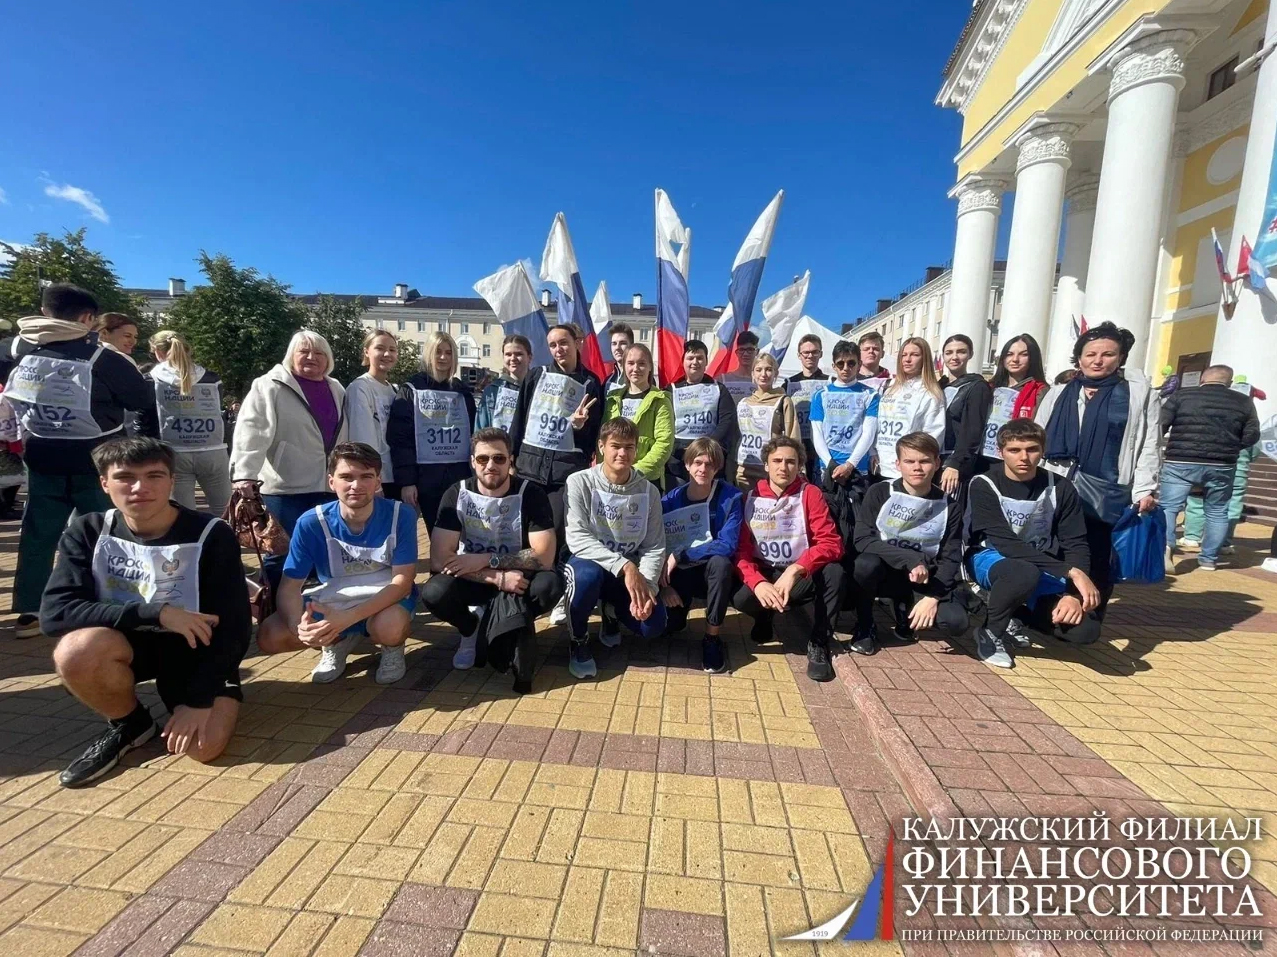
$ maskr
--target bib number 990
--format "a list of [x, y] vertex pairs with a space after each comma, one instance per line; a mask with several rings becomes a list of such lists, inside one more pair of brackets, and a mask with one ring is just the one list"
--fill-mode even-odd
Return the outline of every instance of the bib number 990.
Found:
[[788, 541], [759, 541], [758, 550], [761, 557], [768, 562], [775, 563], [779, 561], [793, 561], [793, 544]]

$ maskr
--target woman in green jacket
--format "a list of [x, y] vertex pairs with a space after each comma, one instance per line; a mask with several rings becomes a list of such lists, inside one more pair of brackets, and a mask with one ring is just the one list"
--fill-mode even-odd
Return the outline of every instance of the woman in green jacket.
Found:
[[660, 488], [664, 488], [665, 464], [672, 454], [675, 438], [674, 417], [671, 399], [668, 393], [656, 387], [652, 380], [653, 362], [652, 354], [646, 345], [632, 344], [626, 351], [624, 361], [625, 386], [611, 391], [606, 398], [603, 421], [624, 417], [633, 421], [639, 429], [638, 449], [634, 466]]

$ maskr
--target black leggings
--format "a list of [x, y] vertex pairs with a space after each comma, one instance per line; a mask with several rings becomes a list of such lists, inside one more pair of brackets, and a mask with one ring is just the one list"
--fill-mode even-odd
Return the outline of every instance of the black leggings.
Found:
[[1084, 515], [1091, 565], [1088, 574], [1101, 594], [1101, 603], [1097, 613], [1101, 619], [1114, 589], [1111, 572], [1113, 526], [1089, 515]]
[[1010, 619], [1020, 613], [1023, 620], [1034, 629], [1064, 641], [1077, 644], [1091, 644], [1100, 637], [1101, 619], [1098, 610], [1086, 613], [1078, 626], [1057, 625], [1052, 622], [1052, 613], [1063, 595], [1039, 596], [1034, 609], [1025, 614], [1021, 610], [1038, 585], [1042, 572], [1030, 562], [1004, 558], [990, 567], [987, 628], [996, 636], [1003, 637]]
[[437, 519], [440, 503], [445, 492], [452, 485], [467, 478], [472, 474], [469, 463], [449, 463], [449, 464], [429, 466], [419, 464], [417, 468], [418, 475], [417, 484], [418, 506], [427, 528], [428, 533], [432, 533]]
[[691, 604], [694, 599], [706, 599], [706, 623], [713, 626], [721, 626], [730, 605], [735, 572], [733, 562], [725, 556], [711, 556], [704, 565], [675, 568], [670, 580], [673, 588], [679, 595], [684, 605], [667, 609], [670, 633], [676, 633], [684, 629]]
[[[813, 643], [827, 647], [841, 606], [845, 571], [840, 563], [833, 563], [823, 567], [813, 575], [800, 578], [791, 592], [786, 614], [795, 607], [811, 603], [814, 607], [814, 632], [811, 637]], [[739, 611], [752, 617], [759, 631], [771, 632], [777, 612], [764, 608], [748, 585], [742, 585], [733, 597], [732, 604]], [[766, 579], [773, 583], [785, 572], [783, 568], [761, 566]]]
[[[872, 620], [874, 599], [880, 596], [906, 603], [911, 608], [925, 593], [914, 588], [906, 572], [891, 567], [879, 556], [862, 552], [854, 558], [853, 575], [858, 623], [864, 624]], [[951, 591], [939, 599], [934, 628], [952, 636], [959, 636], [965, 633], [970, 622], [965, 608]]]

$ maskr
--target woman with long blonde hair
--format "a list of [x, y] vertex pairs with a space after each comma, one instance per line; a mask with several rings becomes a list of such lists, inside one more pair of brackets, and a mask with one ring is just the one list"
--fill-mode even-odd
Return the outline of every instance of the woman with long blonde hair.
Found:
[[931, 350], [925, 339], [912, 337], [905, 340], [897, 356], [895, 377], [880, 396], [877, 421], [878, 429], [875, 451], [879, 476], [893, 480], [901, 477], [896, 462], [896, 441], [905, 435], [920, 431], [927, 433], [943, 444], [945, 429], [945, 408], [944, 395], [936, 377]]
[[187, 342], [172, 330], [161, 330], [150, 338], [149, 346], [156, 363], [148, 374], [155, 386], [158, 435], [176, 452], [174, 499], [181, 505], [194, 509], [196, 484], [204, 491], [209, 512], [220, 517], [230, 497], [231, 483], [219, 375], [195, 363]]
[[435, 332], [428, 337], [422, 349], [421, 370], [400, 387], [390, 409], [387, 439], [402, 502], [418, 508], [429, 531], [433, 531], [440, 501], [450, 485], [470, 477], [470, 439], [474, 426], [476, 409], [473, 391], [457, 378], [459, 354], [455, 340], [445, 332]]
[[390, 408], [397, 393], [388, 376], [398, 362], [399, 344], [396, 335], [384, 329], [373, 329], [366, 334], [362, 343], [362, 364], [369, 370], [348, 384], [344, 404], [344, 413], [347, 424], [349, 441], [367, 444], [379, 452], [382, 460], [381, 476], [383, 493], [388, 498], [399, 499], [399, 490], [395, 480], [387, 434]]

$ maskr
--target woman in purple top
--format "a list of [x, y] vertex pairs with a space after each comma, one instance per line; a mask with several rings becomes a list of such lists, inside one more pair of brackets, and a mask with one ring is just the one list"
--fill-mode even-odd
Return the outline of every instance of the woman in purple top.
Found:
[[[304, 329], [293, 336], [283, 361], [252, 383], [236, 421], [230, 472], [237, 488], [246, 490], [259, 481], [266, 506], [290, 535], [299, 516], [334, 497], [327, 484], [327, 455], [334, 445], [346, 439], [341, 413], [345, 389], [328, 374], [335, 365], [330, 346], [321, 335]], [[264, 560], [271, 583], [277, 587], [283, 564], [283, 557]]]

